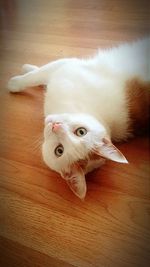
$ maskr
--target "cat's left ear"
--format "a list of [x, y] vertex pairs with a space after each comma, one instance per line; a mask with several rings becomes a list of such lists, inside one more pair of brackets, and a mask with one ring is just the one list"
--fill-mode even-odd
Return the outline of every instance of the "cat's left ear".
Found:
[[108, 138], [103, 138], [102, 143], [96, 152], [98, 154], [103, 157], [107, 159], [109, 159], [116, 162], [123, 163], [128, 163], [128, 162], [124, 155], [120, 152], [120, 150], [116, 148], [116, 146], [112, 144], [111, 140]]
[[81, 167], [75, 165], [71, 167], [70, 172], [64, 173], [63, 172], [62, 176], [66, 181], [68, 185], [75, 195], [81, 199], [84, 199], [86, 194], [87, 188], [86, 184], [85, 175]]

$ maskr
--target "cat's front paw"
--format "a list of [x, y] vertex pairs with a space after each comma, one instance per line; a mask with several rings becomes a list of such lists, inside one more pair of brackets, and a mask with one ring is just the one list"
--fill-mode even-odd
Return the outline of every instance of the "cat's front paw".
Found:
[[39, 68], [37, 66], [29, 64], [24, 64], [22, 67], [22, 72], [23, 74], [27, 73], [31, 71], [37, 70]]
[[22, 90], [21, 83], [21, 77], [20, 76], [16, 76], [12, 78], [8, 81], [8, 86], [7, 86], [9, 91], [14, 92], [18, 92]]

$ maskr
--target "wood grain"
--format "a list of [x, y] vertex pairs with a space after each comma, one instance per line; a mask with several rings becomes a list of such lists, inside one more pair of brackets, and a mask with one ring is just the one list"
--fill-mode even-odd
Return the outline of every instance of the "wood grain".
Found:
[[93, 172], [87, 176], [88, 192], [84, 202], [77, 199], [58, 175], [47, 168], [41, 158], [41, 148], [43, 128], [43, 103], [44, 93], [42, 88], [31, 88], [22, 93], [13, 95], [8, 93], [6, 84], [8, 79], [19, 72], [22, 64], [27, 63], [41, 65], [60, 57], [79, 56], [87, 56], [93, 53], [100, 47], [108, 47], [125, 41], [137, 39], [148, 34], [150, 29], [149, 24], [149, 1], [93, 0], [75, 0], [31, 0], [24, 1], [18, 0], [12, 1], [0, 0], [1, 17], [0, 38], [0, 168], [0, 267], [115, 267], [148, 267], [150, 260], [150, 218], [149, 214], [150, 206], [150, 195], [149, 138], [145, 136], [136, 138], [118, 146], [128, 159], [130, 164], [126, 165], [109, 162], [99, 170]]

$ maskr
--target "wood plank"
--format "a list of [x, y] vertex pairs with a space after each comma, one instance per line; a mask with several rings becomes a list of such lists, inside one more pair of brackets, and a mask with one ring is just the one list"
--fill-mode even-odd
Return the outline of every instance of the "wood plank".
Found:
[[[26, 247], [11, 240], [1, 237], [0, 238], [0, 266], [15, 267], [31, 267], [29, 266], [38, 267], [42, 266], [47, 267], [72, 267], [74, 266], [67, 263], [54, 258], [48, 256], [38, 252], [30, 248]], [[4, 256], [7, 255], [7, 257]]]

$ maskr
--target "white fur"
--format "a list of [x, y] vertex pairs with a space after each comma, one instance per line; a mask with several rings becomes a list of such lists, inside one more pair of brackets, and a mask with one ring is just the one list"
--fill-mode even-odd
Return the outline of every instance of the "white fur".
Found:
[[[47, 89], [45, 94], [44, 113], [47, 120], [45, 124], [44, 139], [42, 150], [44, 160], [49, 167], [61, 174], [64, 170], [69, 172], [69, 166], [78, 160], [86, 158], [93, 147], [100, 146], [104, 146], [103, 139], [106, 135], [111, 140], [119, 141], [127, 139], [130, 134], [128, 130], [129, 122], [129, 118], [128, 105], [125, 90], [126, 81], [133, 78], [138, 77], [145, 81], [150, 81], [150, 69], [149, 65], [150, 61], [150, 37], [141, 41], [135, 43], [122, 45], [116, 48], [99, 51], [93, 58], [85, 59], [79, 59], [75, 58], [67, 59], [61, 59], [46, 65], [40, 68], [32, 65], [24, 65], [23, 72], [29, 72], [21, 76], [17, 76], [11, 79], [8, 84], [9, 91], [16, 92], [23, 90], [29, 86], [36, 86], [42, 84], [47, 85]], [[81, 126], [89, 130], [86, 136], [79, 137], [74, 134], [75, 129]], [[97, 161], [89, 161], [85, 173], [101, 164], [104, 161], [101, 159]], [[54, 153], [55, 148], [60, 142], [64, 147], [64, 154], [58, 158]], [[58, 133], [52, 133], [51, 122], [61, 122], [62, 126]], [[113, 158], [108, 156], [108, 147], [104, 152], [105, 158]], [[113, 160], [119, 161], [117, 153]], [[122, 162], [126, 162], [121, 153]]]
[[[44, 160], [50, 168], [60, 173], [63, 171], [69, 171], [69, 166], [80, 159], [85, 159], [93, 147], [100, 144], [100, 140], [106, 135], [106, 131], [104, 127], [100, 124], [92, 117], [88, 115], [83, 114], [79, 114], [63, 113], [65, 114], [52, 115], [48, 115], [44, 133], [43, 156]], [[85, 136], [81, 137], [75, 136], [74, 132], [79, 126], [83, 126], [89, 131]], [[61, 143], [64, 148], [64, 154], [58, 159], [54, 153], [56, 146]], [[58, 121], [62, 124], [62, 128], [57, 132], [59, 133], [52, 132], [51, 124], [48, 122], [55, 122]], [[91, 167], [90, 163], [87, 167], [86, 173]]]

